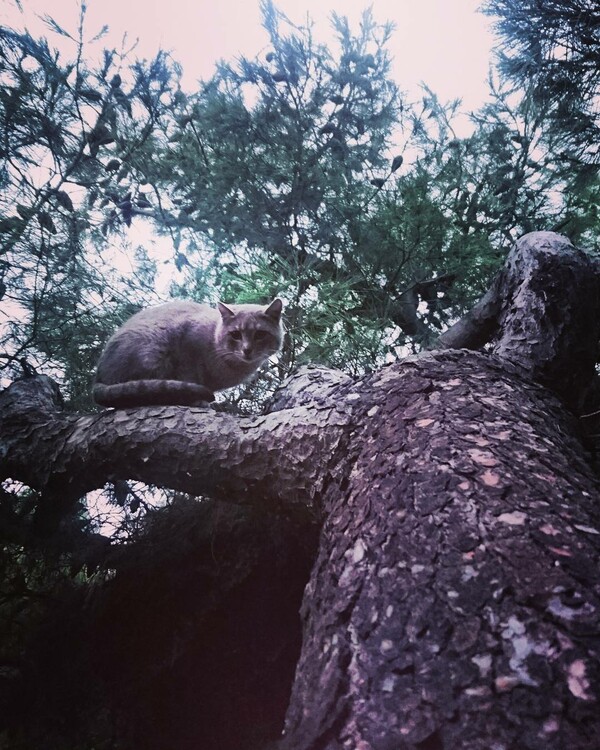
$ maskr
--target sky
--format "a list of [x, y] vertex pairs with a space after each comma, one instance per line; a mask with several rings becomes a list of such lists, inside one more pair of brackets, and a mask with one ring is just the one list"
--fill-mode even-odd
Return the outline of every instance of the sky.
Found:
[[[295, 23], [304, 23], [308, 13], [315, 24], [315, 36], [326, 42], [330, 28], [329, 18], [332, 11], [347, 16], [352, 26], [356, 29], [363, 9], [371, 5], [376, 22], [392, 21], [396, 26], [389, 49], [393, 58], [392, 76], [401, 89], [415, 96], [421, 82], [425, 82], [443, 101], [461, 97], [465, 111], [476, 109], [486, 98], [486, 82], [494, 41], [489, 18], [476, 11], [482, 0], [370, 0], [297, 0], [275, 0], [275, 5]], [[267, 48], [267, 36], [260, 23], [259, 0], [96, 0], [87, 0], [87, 32], [91, 38], [105, 23], [110, 26], [110, 35], [103, 40], [105, 45], [119, 44], [125, 32], [131, 41], [138, 39], [137, 55], [151, 58], [159, 46], [169, 51], [184, 68], [184, 87], [193, 88], [196, 80], [209, 78], [218, 59], [234, 60], [241, 53], [252, 58]], [[0, 23], [14, 27], [26, 25], [33, 34], [47, 33], [47, 28], [34, 16], [49, 13], [68, 30], [76, 29], [79, 1], [75, 0], [19, 0], [24, 13], [18, 11], [17, 0], [0, 0]]]

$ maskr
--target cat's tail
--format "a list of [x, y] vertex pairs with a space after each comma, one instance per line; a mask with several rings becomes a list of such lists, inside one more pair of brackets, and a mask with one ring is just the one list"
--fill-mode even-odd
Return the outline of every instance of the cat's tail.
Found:
[[98, 405], [117, 408], [158, 405], [184, 405], [188, 406], [214, 401], [214, 394], [206, 387], [196, 383], [173, 380], [143, 379], [109, 385], [101, 383], [94, 384], [93, 395], [94, 399]]

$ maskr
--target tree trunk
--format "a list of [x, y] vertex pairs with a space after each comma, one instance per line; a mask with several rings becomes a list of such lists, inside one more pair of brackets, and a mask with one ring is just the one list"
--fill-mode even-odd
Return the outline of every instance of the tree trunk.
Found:
[[267, 415], [244, 420], [202, 409], [167, 407], [108, 411], [92, 416], [63, 415], [55, 404], [52, 386], [42, 378], [25, 378], [3, 393], [0, 416], [0, 447], [5, 475], [44, 492], [45, 509], [64, 508], [84, 491], [116, 479], [132, 478], [272, 510], [312, 517], [321, 524], [320, 542], [302, 605], [303, 641], [286, 718], [281, 750], [428, 750], [541, 748], [590, 750], [600, 735], [600, 550], [599, 487], [575, 415], [593, 385], [599, 314], [597, 278], [589, 258], [556, 235], [537, 233], [518, 242], [481, 307], [441, 338], [442, 346], [479, 346], [490, 339], [491, 353], [448, 349], [405, 360], [355, 382], [337, 373], [308, 368], [289, 380]]
[[362, 427], [349, 451], [350, 470], [329, 487], [324, 499], [325, 518], [317, 560], [303, 602], [304, 640], [286, 723], [285, 750], [356, 748], [362, 750], [464, 748], [593, 748], [600, 731], [598, 695], [600, 593], [598, 488], [577, 435], [577, 424], [555, 397], [494, 357], [460, 351], [431, 355], [397, 369], [383, 370], [369, 383], [355, 419]]

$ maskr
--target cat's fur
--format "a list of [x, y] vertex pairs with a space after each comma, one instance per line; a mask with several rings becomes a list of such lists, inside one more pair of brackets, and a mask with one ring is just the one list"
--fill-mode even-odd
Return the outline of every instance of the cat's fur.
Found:
[[174, 301], [140, 311], [133, 316], [109, 339], [99, 361], [93, 393], [95, 401], [102, 406], [122, 407], [153, 405], [190, 405], [214, 400], [214, 392], [240, 384], [281, 347], [283, 332], [281, 320], [282, 302], [278, 298], [267, 306], [218, 304], [217, 308], [189, 301]]

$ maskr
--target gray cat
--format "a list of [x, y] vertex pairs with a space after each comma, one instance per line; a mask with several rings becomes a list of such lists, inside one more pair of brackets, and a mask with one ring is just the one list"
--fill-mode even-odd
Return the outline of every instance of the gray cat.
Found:
[[137, 312], [109, 339], [99, 361], [93, 393], [94, 399], [99, 405], [119, 408], [150, 405], [191, 405], [214, 400], [214, 392], [240, 384], [282, 346], [283, 330], [281, 321], [282, 301], [276, 298], [269, 306], [220, 304], [215, 308], [189, 301], [173, 301]]

